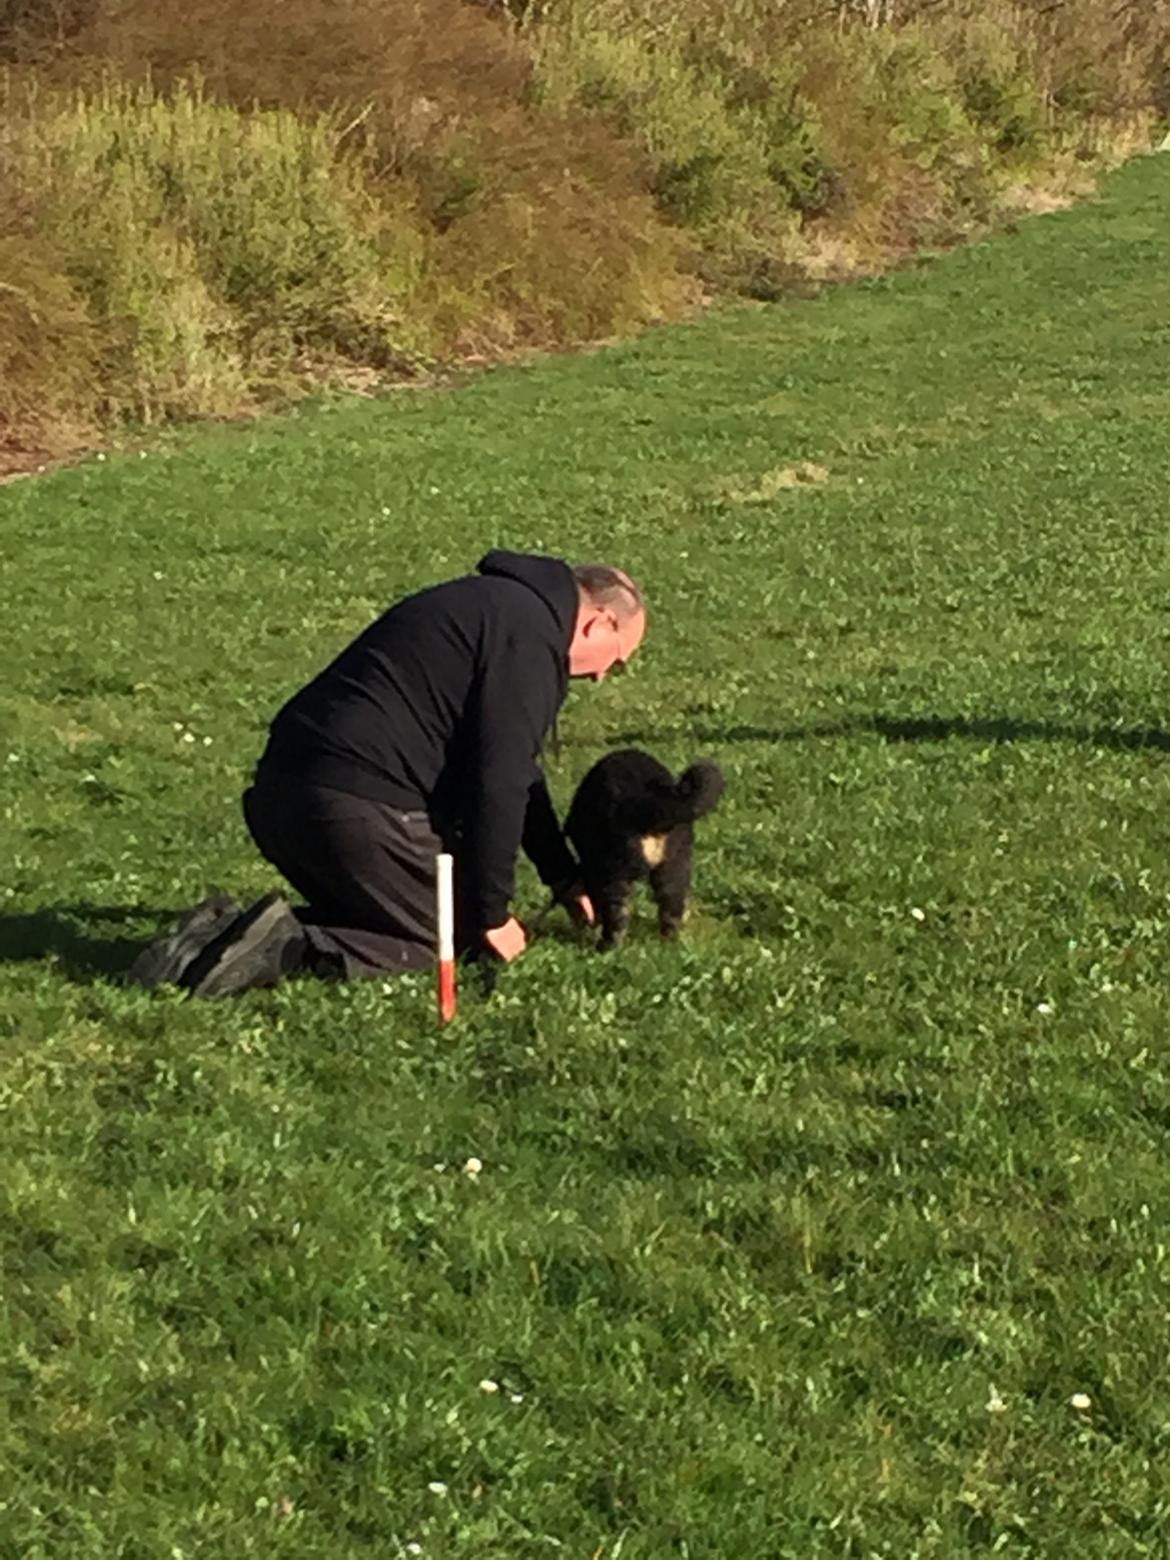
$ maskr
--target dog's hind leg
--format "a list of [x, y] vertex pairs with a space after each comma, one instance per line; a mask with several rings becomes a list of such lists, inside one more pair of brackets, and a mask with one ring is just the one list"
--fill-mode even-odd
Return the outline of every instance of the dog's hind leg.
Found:
[[649, 877], [650, 886], [657, 908], [660, 935], [665, 939], [671, 939], [677, 935], [685, 916], [691, 881], [692, 841], [690, 837], [671, 842], [673, 847], [662, 862], [651, 871]]

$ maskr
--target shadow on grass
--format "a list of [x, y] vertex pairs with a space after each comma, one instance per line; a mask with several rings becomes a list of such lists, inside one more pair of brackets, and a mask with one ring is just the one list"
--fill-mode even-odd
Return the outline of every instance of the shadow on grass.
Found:
[[[1120, 728], [1000, 717], [939, 716], [903, 717], [882, 714], [860, 715], [839, 721], [782, 728], [746, 724], [721, 727], [701, 722], [701, 712], [696, 711], [696, 725], [685, 735], [696, 743], [786, 743], [857, 734], [873, 733], [892, 743], [938, 742], [957, 738], [999, 744], [1036, 741], [1076, 743], [1098, 748], [1170, 752], [1170, 731], [1152, 727]], [[614, 734], [613, 746], [632, 745], [679, 738], [681, 733], [678, 727], [659, 730], [628, 730]]]
[[148, 940], [141, 935], [129, 936], [117, 930], [112, 936], [107, 929], [132, 923], [137, 927], [167, 920], [172, 911], [154, 911], [142, 906], [104, 906], [82, 902], [55, 905], [32, 913], [0, 916], [0, 964], [51, 961], [75, 980], [88, 981], [122, 975]]

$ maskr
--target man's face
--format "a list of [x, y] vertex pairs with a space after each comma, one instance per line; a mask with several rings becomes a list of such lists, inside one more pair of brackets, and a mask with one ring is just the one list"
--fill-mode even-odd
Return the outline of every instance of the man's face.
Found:
[[619, 624], [616, 615], [607, 609], [585, 604], [580, 609], [568, 657], [570, 677], [585, 678], [601, 683], [609, 672], [624, 665], [641, 643], [646, 627], [645, 613], [641, 612]]

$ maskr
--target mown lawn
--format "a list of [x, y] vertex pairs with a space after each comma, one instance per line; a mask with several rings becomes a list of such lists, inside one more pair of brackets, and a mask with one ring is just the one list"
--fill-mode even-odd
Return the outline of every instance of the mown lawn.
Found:
[[[1167, 471], [1170, 464], [1170, 186], [1154, 157], [1112, 179], [1099, 201], [891, 279], [780, 307], [724, 313], [608, 351], [493, 373], [453, 391], [320, 408], [267, 425], [200, 432], [0, 490], [0, 1047], [0, 1238], [3, 1256], [0, 1554], [24, 1557], [512, 1557], [1117, 1556], [1170, 1554], [1170, 771]], [[338, 988], [302, 983], [216, 1005], [122, 988], [130, 950], [215, 882], [249, 895], [274, 884], [246, 840], [237, 799], [274, 707], [393, 596], [466, 568], [492, 544], [616, 561], [643, 579], [654, 610], [646, 647], [625, 679], [572, 693], [550, 772], [559, 799], [605, 747], [638, 741], [675, 764], [709, 754], [729, 772], [727, 800], [700, 835], [695, 916], [684, 947], [659, 949], [646, 909], [621, 953], [602, 959], [555, 926], [443, 1035], [426, 980]]]

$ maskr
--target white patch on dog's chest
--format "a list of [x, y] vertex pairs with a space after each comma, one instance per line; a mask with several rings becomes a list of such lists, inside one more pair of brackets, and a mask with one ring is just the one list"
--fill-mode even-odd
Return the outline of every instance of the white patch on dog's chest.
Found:
[[641, 851], [644, 859], [648, 866], [654, 867], [661, 864], [666, 854], [667, 834], [657, 835], [648, 834], [642, 837], [640, 841]]

